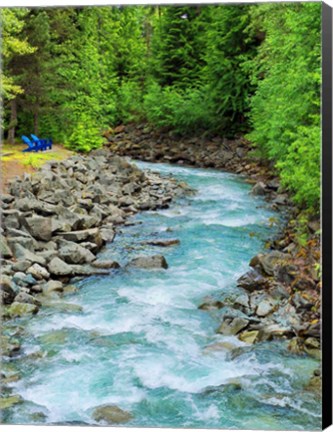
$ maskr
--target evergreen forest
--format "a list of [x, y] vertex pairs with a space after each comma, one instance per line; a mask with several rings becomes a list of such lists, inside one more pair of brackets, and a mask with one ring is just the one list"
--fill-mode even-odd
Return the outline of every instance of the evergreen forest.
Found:
[[103, 145], [103, 130], [122, 124], [141, 122], [185, 136], [199, 135], [233, 137], [244, 136], [255, 148], [260, 157], [268, 161], [278, 170], [282, 183], [300, 207], [318, 210], [320, 201], [320, 168], [321, 4], [312, 2], [233, 5], [86, 7], [82, 8], [9, 8], [1, 10], [2, 38], [2, 62], [1, 89], [3, 102], [2, 125], [4, 139], [12, 143], [20, 141], [20, 136], [30, 131], [43, 136], [47, 136], [73, 150], [85, 152]]

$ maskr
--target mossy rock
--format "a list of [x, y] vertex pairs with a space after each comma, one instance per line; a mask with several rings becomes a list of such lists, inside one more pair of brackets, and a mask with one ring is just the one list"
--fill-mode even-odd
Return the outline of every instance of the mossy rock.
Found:
[[35, 304], [23, 303], [15, 302], [8, 308], [8, 312], [10, 316], [10, 317], [14, 318], [15, 317], [20, 317], [37, 313], [39, 309], [38, 306], [34, 305]]
[[68, 337], [68, 335], [67, 331], [62, 330], [58, 330], [46, 334], [39, 337], [40, 342], [44, 344], [61, 344], [65, 343]]
[[0, 398], [0, 409], [7, 409], [19, 403], [21, 403], [23, 402], [22, 398], [18, 395], [12, 395], [12, 396]]
[[114, 424], [125, 423], [131, 420], [133, 417], [129, 412], [125, 411], [114, 405], [103, 405], [95, 408], [92, 415], [95, 421], [99, 422], [102, 421], [108, 424]]
[[250, 344], [254, 344], [257, 340], [257, 336], [258, 338], [259, 331], [255, 330], [251, 330], [253, 331], [245, 331], [241, 333], [238, 337], [240, 340], [244, 342]]

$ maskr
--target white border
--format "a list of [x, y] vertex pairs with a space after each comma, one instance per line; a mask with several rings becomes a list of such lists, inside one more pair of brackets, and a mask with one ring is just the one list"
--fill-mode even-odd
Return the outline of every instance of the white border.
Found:
[[[269, 1], [265, 0], [229, 0], [225, 1], [213, 0], [176, 0], [172, 1], [168, 0], [101, 0], [94, 1], [88, 0], [9, 0], [0, 0], [0, 7], [32, 7], [73, 6], [104, 5], [116, 5], [121, 4], [128, 5], [151, 4], [174, 4], [178, 3], [187, 4], [238, 3], [265, 3]], [[21, 425], [4, 425], [0, 424], [0, 431], [3, 432], [98, 432], [98, 430], [112, 432], [201, 432], [221, 432], [222, 429], [191, 429], [151, 428], [137, 428], [115, 427], [64, 426], [43, 426]], [[333, 7], [333, 0], [325, 0], [325, 3]], [[243, 430], [239, 430], [233, 429], [227, 431], [236, 432], [246, 432]], [[294, 2], [303, 0], [283, 0], [283, 2]], [[333, 432], [333, 425], [325, 431]], [[255, 430], [252, 432], [263, 432], [263, 430]], [[321, 1], [319, 0], [311, 0], [314, 1]], [[292, 432], [290, 431], [282, 431], [285, 432]]]

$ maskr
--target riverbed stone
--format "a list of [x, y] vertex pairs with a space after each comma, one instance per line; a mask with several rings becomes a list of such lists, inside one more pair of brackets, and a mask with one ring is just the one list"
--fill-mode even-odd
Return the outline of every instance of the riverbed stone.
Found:
[[11, 317], [21, 317], [26, 315], [35, 314], [37, 313], [39, 309], [37, 305], [28, 303], [13, 302], [11, 305], [8, 309], [8, 312]]
[[98, 422], [102, 421], [108, 424], [115, 424], [126, 423], [133, 418], [132, 414], [127, 411], [125, 411], [114, 405], [103, 405], [94, 409], [92, 416], [94, 420]]
[[270, 297], [266, 297], [259, 303], [256, 309], [256, 315], [260, 317], [265, 317], [268, 315], [274, 310], [276, 302], [275, 304], [274, 300]]
[[50, 275], [46, 268], [39, 265], [39, 264], [36, 263], [27, 269], [27, 273], [30, 274], [37, 280], [49, 279]]
[[13, 302], [24, 303], [40, 306], [40, 302], [33, 296], [23, 291], [20, 291], [16, 296]]
[[27, 260], [19, 260], [14, 263], [13, 263], [12, 267], [15, 272], [24, 272], [31, 266], [31, 262]]
[[252, 292], [256, 290], [260, 290], [267, 289], [269, 286], [269, 281], [263, 276], [255, 269], [252, 269], [246, 273], [237, 280], [237, 285], [241, 287], [250, 292]]
[[16, 295], [15, 288], [13, 283], [11, 279], [7, 276], [2, 274], [0, 278], [0, 286], [1, 298], [1, 302], [6, 305], [10, 304], [13, 302]]
[[56, 257], [52, 259], [48, 265], [48, 270], [52, 275], [59, 276], [64, 276], [73, 274], [73, 270], [72, 267], [58, 257]]
[[63, 292], [64, 285], [61, 281], [49, 280], [47, 283], [43, 284], [42, 289], [44, 294], [49, 294], [53, 292], [57, 292], [59, 293]]
[[10, 395], [12, 396], [1, 397], [0, 400], [0, 409], [2, 409], [2, 410], [10, 408], [15, 405], [23, 402], [23, 399], [18, 395]]
[[52, 219], [50, 218], [34, 215], [31, 217], [27, 217], [23, 219], [23, 223], [27, 228], [29, 232], [35, 239], [40, 240], [49, 241], [52, 236]]
[[229, 336], [238, 334], [239, 332], [248, 326], [249, 322], [247, 319], [240, 317], [231, 318], [233, 317], [226, 317], [220, 327], [218, 328], [217, 333], [221, 333], [221, 334]]
[[266, 275], [273, 276], [278, 267], [287, 262], [291, 257], [290, 255], [276, 250], [275, 250], [265, 254], [259, 254], [253, 258], [249, 264], [253, 267], [259, 267]]
[[59, 257], [69, 264], [77, 264], [90, 263], [95, 260], [95, 256], [92, 252], [85, 248], [80, 245], [73, 242], [67, 242], [62, 244], [58, 251]]
[[14, 247], [15, 256], [23, 260], [27, 260], [33, 263], [36, 263], [42, 265], [42, 266], [46, 264], [46, 259], [30, 251], [19, 244], [16, 244]]
[[13, 253], [8, 244], [6, 238], [2, 235], [0, 235], [0, 256], [4, 257], [5, 258], [11, 258], [13, 255]]
[[166, 260], [164, 256], [160, 255], [154, 255], [152, 256], [145, 256], [134, 258], [128, 265], [129, 267], [133, 267], [147, 269], [163, 268], [165, 269], [169, 268]]
[[163, 247], [167, 247], [176, 245], [180, 244], [180, 240], [176, 239], [168, 239], [164, 240], [162, 239], [158, 239], [156, 240], [152, 240], [145, 242], [149, 245]]
[[238, 335], [238, 337], [239, 339], [244, 342], [249, 344], [253, 344], [257, 341], [259, 333], [259, 331], [257, 330], [247, 330], [242, 332]]
[[96, 260], [90, 264], [92, 265], [92, 266], [97, 268], [106, 269], [116, 269], [120, 268], [120, 266], [118, 262], [111, 260]]

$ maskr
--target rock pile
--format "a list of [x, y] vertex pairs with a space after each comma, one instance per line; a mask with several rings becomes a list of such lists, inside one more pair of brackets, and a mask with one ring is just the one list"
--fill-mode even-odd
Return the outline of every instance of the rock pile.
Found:
[[[250, 344], [278, 338], [291, 339], [288, 348], [295, 353], [305, 352], [320, 360], [320, 325], [315, 312], [320, 302], [319, 294], [313, 285], [313, 280], [298, 272], [297, 268], [292, 263], [292, 257], [289, 253], [273, 250], [267, 253], [255, 256], [250, 263], [252, 269], [238, 279], [238, 286], [243, 288], [244, 292], [232, 301], [230, 305], [235, 312], [224, 316], [223, 320], [217, 332], [226, 335], [235, 335], [241, 340]], [[303, 292], [298, 289], [303, 286]]]
[[[96, 255], [106, 242], [113, 242], [117, 225], [124, 224], [127, 218], [141, 210], [150, 210], [168, 207], [173, 197], [182, 193], [186, 187], [169, 178], [165, 179], [151, 172], [145, 173], [119, 156], [112, 156], [108, 150], [93, 151], [89, 156], [75, 156], [60, 162], [51, 162], [33, 175], [25, 175], [23, 179], [17, 178], [10, 183], [8, 193], [1, 195], [2, 219], [0, 242], [2, 258], [1, 295], [4, 317], [14, 317], [36, 313], [47, 297], [55, 293], [62, 293], [72, 276], [85, 276], [95, 274], [106, 274], [120, 265], [116, 262], [98, 260]], [[153, 266], [168, 267], [163, 257], [150, 257]], [[138, 258], [132, 265], [146, 267], [150, 265], [147, 259]]]

